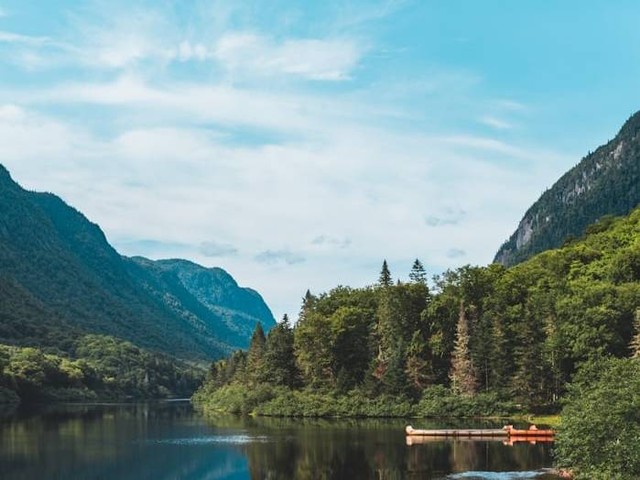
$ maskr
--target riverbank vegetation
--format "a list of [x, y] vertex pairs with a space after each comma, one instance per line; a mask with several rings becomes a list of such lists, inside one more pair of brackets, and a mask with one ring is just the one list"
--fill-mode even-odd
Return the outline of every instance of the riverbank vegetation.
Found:
[[624, 359], [607, 358], [594, 360], [584, 365], [574, 379], [567, 396], [567, 404], [562, 413], [562, 420], [557, 441], [556, 456], [559, 464], [572, 470], [577, 480], [630, 480], [640, 478], [640, 358]]
[[589, 228], [587, 236], [508, 269], [496, 264], [485, 267], [464, 266], [435, 277], [431, 283], [420, 261], [415, 262], [406, 282], [393, 278], [385, 261], [376, 284], [365, 288], [338, 287], [324, 294], [305, 294], [297, 322], [292, 326], [287, 317], [266, 336], [259, 326], [255, 331], [248, 351], [238, 351], [226, 359], [214, 363], [195, 400], [204, 410], [268, 415], [307, 416], [376, 416], [380, 415], [461, 416], [559, 412], [563, 396], [570, 402], [577, 392], [567, 388], [578, 371], [600, 358], [629, 358], [638, 329], [633, 323], [640, 300], [640, 211], [636, 210], [629, 217], [621, 219], [606, 218]]
[[101, 335], [84, 335], [74, 342], [71, 354], [37, 348], [0, 345], [0, 403], [26, 403], [60, 401], [84, 401], [179, 397], [189, 397], [203, 379], [203, 372], [166, 356], [142, 349], [128, 342]]

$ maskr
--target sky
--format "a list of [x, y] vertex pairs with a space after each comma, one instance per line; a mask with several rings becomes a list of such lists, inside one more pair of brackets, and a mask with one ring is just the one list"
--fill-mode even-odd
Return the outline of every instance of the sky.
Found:
[[503, 0], [257, 1], [226, 0], [160, 1], [0, 0], [0, 161], [26, 189], [54, 192], [101, 226], [111, 244], [123, 255], [185, 259], [226, 269], [240, 284], [259, 290], [277, 319], [287, 312], [295, 320], [306, 289], [318, 294], [339, 285], [362, 286], [376, 283], [383, 259], [387, 259], [394, 279], [405, 280], [415, 258], [421, 259], [430, 275], [467, 264], [487, 265], [531, 204], [565, 172], [590, 151], [613, 137], [624, 121], [640, 107], [640, 5], [637, 1]]

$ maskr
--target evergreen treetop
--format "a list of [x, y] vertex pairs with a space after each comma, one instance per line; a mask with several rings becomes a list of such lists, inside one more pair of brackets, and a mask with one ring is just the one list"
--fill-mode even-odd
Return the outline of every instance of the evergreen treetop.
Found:
[[418, 258], [416, 259], [413, 264], [412, 268], [409, 274], [409, 278], [413, 283], [417, 283], [426, 284], [427, 282], [427, 278], [426, 271], [423, 265]]
[[385, 259], [382, 266], [378, 282], [380, 286], [385, 287], [389, 287], [393, 285], [393, 283], [391, 275], [386, 259]]

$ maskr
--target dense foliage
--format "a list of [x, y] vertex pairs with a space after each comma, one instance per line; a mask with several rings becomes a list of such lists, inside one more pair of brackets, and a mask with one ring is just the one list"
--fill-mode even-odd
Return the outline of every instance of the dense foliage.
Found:
[[576, 377], [569, 390], [570, 401], [563, 410], [561, 428], [557, 443], [556, 453], [560, 464], [573, 470], [577, 479], [610, 480], [630, 480], [640, 478], [640, 359], [611, 359], [595, 361], [584, 366]]
[[[640, 209], [625, 219], [608, 219], [591, 227], [587, 238], [558, 250], [546, 252], [510, 269], [495, 264], [487, 267], [466, 266], [439, 276], [430, 287], [421, 263], [416, 261], [407, 283], [393, 281], [386, 261], [377, 285], [358, 289], [340, 287], [318, 296], [306, 293], [297, 323], [292, 328], [286, 319], [265, 337], [261, 330], [255, 333], [248, 352], [239, 351], [212, 366], [207, 382], [196, 398], [209, 409], [273, 415], [368, 415], [381, 413], [440, 414], [463, 415], [513, 411], [514, 404], [527, 411], [559, 410], [559, 401], [578, 367], [602, 357], [630, 357], [639, 332], [633, 330], [640, 298]], [[375, 402], [381, 402], [388, 407], [378, 409]]]
[[508, 265], [513, 265], [527, 259], [540, 252], [559, 247], [569, 239], [581, 237], [589, 226], [605, 215], [626, 215], [640, 203], [640, 117], [639, 111], [627, 121], [615, 138], [588, 155], [577, 165], [565, 174], [533, 204], [525, 214], [516, 231], [502, 246], [496, 256], [496, 261]]
[[0, 345], [0, 403], [93, 400], [99, 399], [104, 400], [179, 397], [189, 396], [202, 381], [203, 371], [175, 361], [169, 357], [143, 350], [129, 343], [108, 336], [86, 335], [75, 342], [73, 357], [60, 353], [50, 353], [37, 348]]

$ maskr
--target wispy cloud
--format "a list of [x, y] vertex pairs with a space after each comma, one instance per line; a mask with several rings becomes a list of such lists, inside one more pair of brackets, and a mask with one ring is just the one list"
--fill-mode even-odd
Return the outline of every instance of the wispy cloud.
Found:
[[458, 207], [446, 207], [437, 214], [425, 216], [425, 222], [428, 226], [433, 227], [451, 226], [459, 224], [466, 215], [466, 211]]
[[281, 250], [267, 250], [260, 253], [254, 257], [257, 262], [273, 265], [273, 264], [284, 263], [288, 265], [293, 265], [304, 262], [305, 258], [300, 255], [295, 253], [288, 249], [283, 249]]
[[145, 9], [132, 5], [127, 13], [115, 7], [108, 7], [106, 3], [101, 9], [84, 11], [83, 14], [71, 15], [74, 35], [79, 40], [75, 60], [86, 66], [101, 69], [121, 69], [150, 60], [162, 63], [171, 60], [175, 55], [174, 49], [178, 47], [176, 30], [165, 15], [154, 9]]
[[350, 73], [364, 54], [364, 50], [352, 40], [340, 39], [289, 39], [278, 43], [267, 37], [251, 33], [234, 33], [223, 36], [216, 45], [212, 56], [230, 71], [263, 75], [273, 75], [286, 74], [314, 80], [328, 80], [332, 81], [345, 80], [350, 77]]
[[234, 256], [238, 254], [238, 249], [233, 246], [229, 244], [216, 242], [217, 241], [209, 241], [203, 242], [200, 246], [200, 251], [204, 256], [209, 257], [223, 257]]
[[327, 235], [319, 235], [313, 239], [311, 243], [316, 246], [333, 248], [344, 249], [350, 246], [352, 242], [349, 238], [340, 238], [334, 237]]
[[510, 130], [514, 126], [509, 122], [491, 115], [485, 115], [479, 119], [479, 122], [495, 129], [502, 130]]
[[48, 37], [40, 36], [32, 36], [24, 35], [6, 31], [0, 31], [0, 42], [7, 43], [31, 46], [34, 47], [39, 47], [47, 45], [58, 44]]
[[447, 257], [453, 259], [458, 259], [463, 257], [467, 255], [466, 254], [465, 250], [454, 248], [447, 250]]
[[101, 70], [129, 70], [133, 67], [150, 68], [164, 68], [169, 65], [195, 61], [209, 64], [211, 69], [218, 69], [236, 77], [247, 79], [282, 76], [317, 81], [342, 81], [350, 78], [353, 70], [367, 52], [361, 41], [347, 36], [337, 36], [329, 32], [323, 35], [309, 36], [303, 35], [281, 38], [269, 33], [261, 32], [260, 27], [238, 30], [219, 25], [220, 31], [198, 29], [199, 24], [207, 25], [206, 19], [196, 23], [176, 21], [167, 11], [129, 6], [125, 10], [106, 4], [99, 8], [88, 8], [70, 15], [70, 28], [64, 39], [53, 39], [48, 36], [33, 36], [0, 30], [0, 42], [15, 44], [31, 50], [22, 53], [22, 57], [35, 56], [38, 49], [45, 47], [55, 47], [64, 51], [67, 56], [59, 62]]

